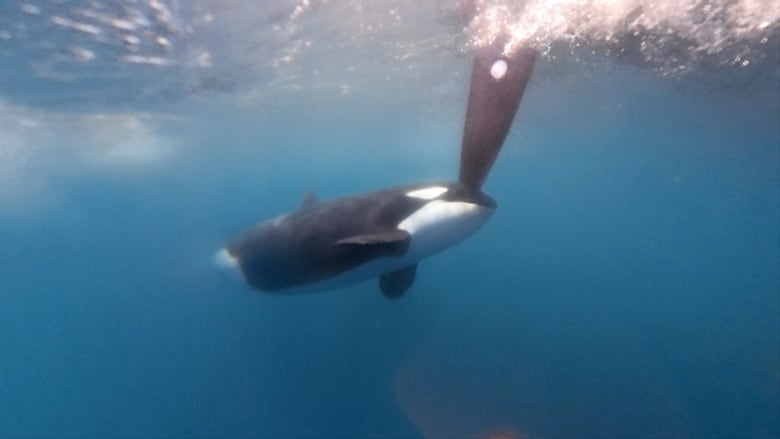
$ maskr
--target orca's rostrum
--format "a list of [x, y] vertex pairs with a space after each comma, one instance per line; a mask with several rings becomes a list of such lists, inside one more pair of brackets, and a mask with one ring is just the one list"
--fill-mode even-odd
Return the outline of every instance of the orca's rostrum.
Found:
[[325, 201], [309, 194], [297, 211], [259, 224], [228, 242], [214, 257], [216, 264], [259, 291], [282, 294], [339, 288], [377, 277], [381, 291], [386, 297], [400, 297], [414, 282], [418, 262], [458, 243], [479, 229], [496, 210], [496, 202], [480, 190], [503, 144], [532, 71], [535, 59], [535, 50], [521, 47], [509, 56], [502, 54], [503, 44], [498, 43], [476, 50], [464, 128], [458, 182], [407, 185]]

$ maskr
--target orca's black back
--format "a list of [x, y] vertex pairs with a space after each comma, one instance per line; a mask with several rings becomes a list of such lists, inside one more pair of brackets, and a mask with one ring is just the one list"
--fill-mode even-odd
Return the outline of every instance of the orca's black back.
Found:
[[304, 285], [323, 280], [354, 268], [373, 259], [384, 256], [401, 256], [406, 249], [404, 244], [382, 246], [336, 245], [337, 241], [356, 236], [396, 231], [398, 224], [428, 201], [405, 195], [419, 186], [404, 186], [317, 203], [281, 218], [262, 223], [244, 233], [227, 245], [228, 251], [239, 258], [247, 283], [266, 292]]

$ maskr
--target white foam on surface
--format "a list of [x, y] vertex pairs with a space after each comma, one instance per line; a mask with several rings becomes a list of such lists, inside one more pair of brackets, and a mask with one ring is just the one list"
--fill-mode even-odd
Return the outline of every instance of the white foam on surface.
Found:
[[[597, 55], [633, 60], [637, 58], [665, 75], [686, 73], [697, 68], [729, 65], [739, 69], [761, 69], [761, 61], [775, 61], [780, 30], [780, 4], [775, 0], [661, 0], [650, 3], [638, 0], [420, 0], [266, 0], [260, 5], [250, 1], [193, 0], [185, 4], [172, 0], [130, 2], [120, 10], [81, 0], [56, 11], [23, 2], [13, 15], [0, 16], [0, 40], [13, 39], [14, 51], [0, 51], [0, 64], [13, 63], [24, 68], [4, 71], [13, 85], [14, 75], [23, 80], [31, 75], [63, 87], [60, 98], [81, 106], [85, 99], [70, 92], [75, 87], [100, 88], [94, 95], [112, 95], [111, 102], [121, 102], [123, 89], [140, 101], [240, 89], [234, 98], [253, 100], [268, 98], [268, 92], [328, 90], [345, 95], [401, 87], [417, 91], [462, 82], [464, 54], [504, 38], [506, 54], [523, 45], [533, 45], [550, 60]], [[78, 67], [87, 61], [97, 65], [86, 70]], [[53, 101], [47, 96], [36, 99], [44, 104]]]

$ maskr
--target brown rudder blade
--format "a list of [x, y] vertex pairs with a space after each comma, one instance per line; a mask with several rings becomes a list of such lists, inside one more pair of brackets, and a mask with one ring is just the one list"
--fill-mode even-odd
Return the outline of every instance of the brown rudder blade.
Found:
[[481, 189], [502, 147], [532, 72], [537, 52], [530, 47], [520, 47], [508, 56], [503, 54], [504, 42], [499, 40], [491, 45], [477, 49], [475, 54], [461, 150], [459, 181], [476, 190]]

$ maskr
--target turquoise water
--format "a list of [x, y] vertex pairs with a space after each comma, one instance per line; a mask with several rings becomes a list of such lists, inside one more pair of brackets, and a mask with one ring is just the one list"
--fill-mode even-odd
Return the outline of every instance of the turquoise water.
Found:
[[[419, 265], [416, 283], [401, 300], [388, 301], [372, 281], [339, 291], [289, 297], [265, 296], [227, 281], [210, 264], [211, 255], [230, 236], [260, 220], [295, 209], [308, 190], [326, 198], [400, 184], [455, 178], [470, 63], [464, 55], [446, 65], [455, 69], [444, 95], [411, 84], [346, 93], [316, 90], [285, 91], [253, 105], [237, 104], [242, 96], [226, 93], [150, 103], [149, 108], [165, 107], [165, 116], [112, 119], [111, 105], [102, 107], [109, 118], [81, 120], [83, 113], [52, 117], [39, 83], [5, 93], [0, 154], [5, 154], [0, 238], [0, 437], [487, 437], [498, 432], [514, 438], [613, 437], [780, 437], [780, 158], [779, 89], [771, 74], [744, 91], [707, 78], [680, 81], [606, 59], [604, 68], [589, 68], [587, 75], [550, 75], [561, 65], [541, 59], [503, 151], [484, 189], [499, 202], [499, 210], [483, 229], [462, 244]], [[140, 158], [108, 147], [117, 144], [134, 151], [155, 147]], [[143, 102], [133, 104], [135, 114], [146, 109]]]

